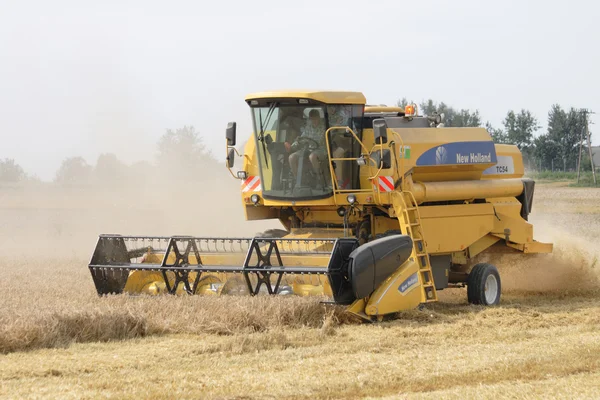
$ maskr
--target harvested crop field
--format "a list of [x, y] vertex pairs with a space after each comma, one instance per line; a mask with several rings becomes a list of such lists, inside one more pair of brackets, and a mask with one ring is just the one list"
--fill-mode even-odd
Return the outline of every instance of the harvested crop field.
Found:
[[503, 277], [504, 291], [501, 307], [487, 308], [467, 305], [465, 291], [457, 288], [439, 293], [443, 302], [399, 315], [394, 321], [363, 325], [337, 308], [320, 304], [318, 299], [253, 297], [124, 297], [98, 298], [86, 267], [97, 233], [121, 233], [225, 235], [236, 226], [235, 236], [249, 236], [271, 225], [244, 223], [235, 190], [219, 212], [202, 207], [196, 198], [178, 200], [178, 210], [192, 210], [186, 213], [160, 207], [164, 199], [156, 198], [133, 202], [134, 194], [123, 193], [116, 201], [109, 195], [59, 191], [38, 196], [23, 189], [1, 190], [0, 267], [0, 397], [7, 398], [360, 398], [484, 398], [597, 398], [600, 393], [600, 285], [598, 279], [600, 244], [600, 190], [539, 185], [536, 189], [532, 220], [538, 240], [555, 242], [554, 255], [529, 257], [507, 256], [493, 259]]

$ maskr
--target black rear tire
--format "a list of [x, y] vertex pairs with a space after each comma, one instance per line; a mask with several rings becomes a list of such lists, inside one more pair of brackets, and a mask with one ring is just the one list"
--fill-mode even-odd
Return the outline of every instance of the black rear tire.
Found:
[[468, 285], [467, 290], [468, 302], [472, 304], [485, 305], [487, 306], [499, 304], [501, 293], [501, 280], [497, 269], [494, 265], [487, 263], [481, 263], [475, 265], [469, 274], [467, 284]]

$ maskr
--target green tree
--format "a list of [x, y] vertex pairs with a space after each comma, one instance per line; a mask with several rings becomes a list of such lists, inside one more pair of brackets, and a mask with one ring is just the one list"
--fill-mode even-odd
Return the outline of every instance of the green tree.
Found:
[[131, 182], [137, 183], [138, 185], [142, 185], [153, 182], [153, 178], [157, 175], [156, 174], [157, 167], [151, 163], [147, 161], [137, 161], [128, 167], [128, 176]]
[[507, 114], [503, 122], [507, 142], [516, 145], [523, 153], [528, 153], [532, 150], [531, 148], [533, 139], [533, 135], [539, 128], [537, 120], [528, 110], [523, 109], [517, 114], [511, 109]]
[[173, 178], [179, 178], [196, 180], [200, 180], [205, 177], [208, 169], [217, 165], [217, 161], [206, 148], [200, 135], [193, 126], [184, 126], [183, 128], [172, 130], [169, 129], [158, 141], [158, 148], [157, 163], [160, 170], [167, 173]]
[[493, 127], [489, 121], [485, 123], [485, 127], [492, 139], [495, 143], [503, 144], [508, 143], [507, 137], [505, 133], [502, 129], [496, 128]]
[[560, 151], [560, 146], [547, 134], [543, 134], [533, 138], [533, 145], [532, 154], [536, 161], [536, 166], [541, 170], [547, 170], [552, 169], [559, 164], [555, 161], [559, 159]]
[[397, 101], [397, 106], [401, 107], [403, 108], [412, 103], [413, 102], [409, 102], [406, 97], [404, 97]]
[[478, 127], [482, 125], [481, 118], [478, 109], [473, 112], [466, 109], [462, 109], [456, 113], [452, 121], [452, 126], [459, 127]]
[[444, 122], [445, 126], [452, 126], [452, 122], [456, 113], [454, 109], [450, 107], [443, 102], [437, 103], [432, 100], [433, 99], [429, 99], [420, 103], [421, 111], [424, 115], [444, 114]]
[[589, 155], [589, 151], [587, 147], [583, 147], [585, 148], [582, 148], [581, 169], [583, 171], [587, 171], [587, 172], [591, 171], [591, 161]]
[[123, 182], [127, 176], [127, 166], [118, 159], [115, 154], [109, 153], [99, 155], [94, 171], [94, 177], [97, 182], [103, 184], [113, 184]]
[[556, 143], [559, 149], [557, 156], [563, 161], [563, 169], [566, 171], [568, 161], [573, 157], [570, 153], [573, 148], [574, 143], [570, 143], [570, 138], [566, 138], [565, 135], [567, 123], [567, 117], [565, 111], [557, 104], [552, 105], [548, 115], [548, 128], [547, 132], [549, 139]]
[[16, 163], [14, 159], [5, 158], [5, 159], [0, 160], [0, 182], [4, 182], [13, 183], [21, 181], [27, 178], [23, 169], [20, 165]]
[[586, 122], [584, 114], [573, 108], [566, 112], [559, 105], [554, 104], [548, 114], [548, 135], [559, 147], [559, 157], [563, 164], [563, 170], [572, 169], [576, 168], [578, 156], [578, 148]]
[[64, 160], [56, 174], [55, 178], [55, 182], [63, 184], [80, 184], [89, 182], [93, 169], [82, 157], [72, 157]]
[[465, 109], [457, 110], [443, 102], [437, 103], [430, 99], [422, 102], [420, 106], [421, 108], [421, 112], [425, 115], [444, 114], [444, 125], [448, 127], [478, 127], [482, 125], [481, 117], [478, 110], [472, 111]]
[[587, 152], [586, 139], [586, 115], [579, 110], [571, 108], [567, 114], [567, 129], [566, 136], [575, 142], [574, 145], [575, 159], [573, 168], [577, 167], [579, 152], [579, 146], [582, 141], [582, 152]]

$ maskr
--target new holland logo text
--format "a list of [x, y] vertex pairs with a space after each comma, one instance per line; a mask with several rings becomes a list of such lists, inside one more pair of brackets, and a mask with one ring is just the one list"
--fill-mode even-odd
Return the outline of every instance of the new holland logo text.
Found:
[[472, 153], [465, 155], [458, 153], [456, 155], [456, 160], [457, 164], [461, 164], [484, 163], [492, 163], [492, 157], [491, 153], [484, 154], [480, 153]]
[[418, 282], [418, 278], [417, 273], [415, 273], [410, 276], [403, 282], [402, 282], [398, 288], [399, 292], [404, 295], [408, 290], [415, 286]]
[[456, 142], [448, 143], [430, 148], [417, 157], [416, 166], [453, 165], [466, 165], [489, 164], [494, 164], [498, 161], [493, 141], [476, 141], [474, 142]]

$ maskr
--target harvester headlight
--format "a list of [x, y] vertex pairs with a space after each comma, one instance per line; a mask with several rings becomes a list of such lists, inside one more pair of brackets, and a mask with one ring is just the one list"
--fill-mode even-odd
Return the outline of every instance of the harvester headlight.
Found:
[[337, 210], [337, 212], [338, 216], [343, 217], [344, 217], [346, 213], [346, 209], [343, 207], [339, 207]]
[[237, 173], [237, 177], [242, 180], [243, 180], [247, 179], [247, 175], [246, 171], [238, 171]]
[[353, 194], [351, 194], [347, 196], [347, 200], [349, 204], [354, 205], [352, 204], [356, 203], [356, 199], [357, 200], [355, 195]]
[[356, 160], [358, 165], [361, 166], [365, 166], [367, 163], [367, 161], [365, 157], [363, 156], [360, 157], [356, 159], [358, 160]]
[[257, 194], [252, 194], [250, 198], [253, 204], [254, 203], [256, 206], [259, 202], [260, 198]]

